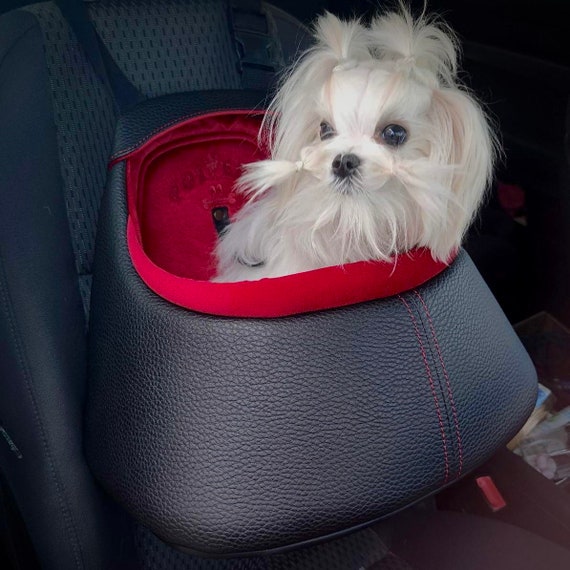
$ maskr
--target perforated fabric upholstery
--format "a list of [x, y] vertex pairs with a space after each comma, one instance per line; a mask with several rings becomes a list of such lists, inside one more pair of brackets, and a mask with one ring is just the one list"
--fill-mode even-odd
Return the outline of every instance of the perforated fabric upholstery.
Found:
[[[127, 0], [121, 2], [113, 1], [89, 2], [89, 9], [97, 30], [110, 52], [129, 79], [148, 97], [181, 91], [240, 88], [240, 79], [227, 20], [227, 9], [225, 0]], [[92, 266], [99, 205], [105, 182], [107, 164], [117, 117], [112, 98], [88, 61], [83, 50], [58, 9], [51, 1], [25, 7], [38, 19], [42, 29], [46, 59], [50, 82], [67, 211], [84, 309], [88, 317]]]
[[183, 553], [167, 546], [151, 533], [143, 527], [138, 527], [136, 533], [136, 546], [140, 558], [141, 570], [261, 570], [265, 569], [258, 559], [247, 558], [236, 560], [226, 560], [202, 559], [192, 555]]
[[[31, 5], [25, 9], [35, 15], [41, 26], [44, 39], [44, 47], [52, 95], [53, 115], [57, 130], [60, 160], [68, 218], [78, 275], [84, 276], [91, 274], [98, 211], [106, 176], [106, 166], [110, 152], [116, 117], [112, 99], [102, 82], [92, 69], [76, 39], [56, 7], [50, 2]], [[90, 282], [83, 278], [81, 290], [86, 312], [88, 306]]]
[[227, 17], [227, 6], [225, 0], [195, 0], [191, 2], [183, 0], [106, 0], [89, 3], [90, 13], [99, 34], [120, 68], [135, 86], [147, 97], [154, 97], [166, 94], [184, 91], [240, 88], [240, 79], [236, 63], [236, 56], [229, 32]]
[[92, 274], [84, 274], [79, 276], [79, 289], [81, 297], [83, 302], [85, 315], [88, 323], [89, 312], [90, 308], [90, 304], [92, 281]]
[[404, 560], [393, 553], [389, 552], [382, 560], [374, 564], [369, 570], [413, 570], [412, 566], [411, 566]]

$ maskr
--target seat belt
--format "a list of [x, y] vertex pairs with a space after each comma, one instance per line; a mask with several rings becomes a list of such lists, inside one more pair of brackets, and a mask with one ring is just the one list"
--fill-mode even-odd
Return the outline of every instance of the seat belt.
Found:
[[[229, 0], [229, 18], [230, 30], [236, 49], [238, 61], [237, 65], [241, 78], [243, 89], [267, 90], [271, 87], [277, 70], [281, 67], [277, 40], [273, 37], [267, 17], [262, 10], [261, 0]], [[84, 0], [54, 0], [57, 6], [77, 37], [96, 73], [112, 92], [117, 107], [120, 113], [139, 102], [146, 99], [120, 69], [97, 33], [88, 13]]]
[[73, 31], [78, 41], [83, 48], [96, 73], [111, 92], [119, 113], [123, 113], [126, 109], [141, 101], [145, 98], [123, 73], [118, 66], [97, 33], [91, 20], [86, 6], [83, 0], [55, 0], [56, 4]]
[[238, 59], [238, 70], [241, 76], [242, 88], [267, 91], [271, 87], [274, 80], [276, 71], [282, 66], [279, 57], [280, 50], [277, 40], [272, 34], [267, 16], [262, 10], [262, 0], [229, 0], [229, 19], [230, 29], [237, 53]]

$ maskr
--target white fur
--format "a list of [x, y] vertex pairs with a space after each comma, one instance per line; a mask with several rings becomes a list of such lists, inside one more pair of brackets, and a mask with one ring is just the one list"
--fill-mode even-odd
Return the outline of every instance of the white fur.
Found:
[[[414, 247], [428, 247], [435, 259], [447, 261], [459, 245], [481, 201], [492, 172], [495, 144], [481, 107], [457, 81], [457, 42], [446, 26], [423, 17], [415, 21], [404, 8], [399, 12], [383, 14], [366, 27], [357, 20], [344, 23], [328, 12], [316, 22], [316, 46], [307, 52], [285, 77], [270, 107], [260, 137], [270, 143], [271, 159], [247, 165], [237, 187], [252, 197], [223, 235], [217, 248], [218, 270], [217, 281], [254, 280], [369, 259], [387, 260]], [[341, 184], [332, 174], [331, 165], [335, 155], [354, 153], [363, 161], [357, 177]], [[376, 130], [392, 123], [404, 125], [409, 137], [403, 146], [394, 148], [374, 138]], [[338, 135], [322, 142], [318, 134], [321, 121], [330, 122]]]

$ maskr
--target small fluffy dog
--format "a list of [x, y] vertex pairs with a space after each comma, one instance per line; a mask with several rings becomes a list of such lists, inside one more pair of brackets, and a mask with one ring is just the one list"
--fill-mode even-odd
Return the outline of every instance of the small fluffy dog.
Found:
[[224, 232], [217, 247], [218, 267], [216, 281], [256, 280], [364, 260], [388, 260], [415, 247], [428, 247], [434, 259], [447, 261], [457, 249], [483, 197], [492, 172], [495, 143], [483, 111], [467, 90], [457, 82], [457, 41], [446, 25], [423, 15], [416, 20], [405, 10], [380, 15], [367, 27], [356, 20], [343, 22], [329, 12], [316, 21], [316, 45], [302, 56], [285, 77], [265, 119], [260, 136], [269, 146], [271, 159], [248, 164], [236, 186], [251, 198]]

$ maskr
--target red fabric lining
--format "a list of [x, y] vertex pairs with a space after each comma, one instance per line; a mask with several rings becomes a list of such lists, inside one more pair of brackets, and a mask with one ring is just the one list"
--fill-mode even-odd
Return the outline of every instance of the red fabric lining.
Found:
[[129, 212], [134, 218], [145, 253], [158, 265], [176, 276], [208, 281], [215, 274], [215, 261], [213, 253], [217, 237], [211, 214], [212, 207], [227, 206], [231, 217], [241, 208], [245, 201], [244, 196], [232, 191], [233, 185], [240, 172], [241, 164], [265, 158], [256, 141], [262, 115], [245, 112], [215, 113], [190, 119], [159, 133], [125, 158], [128, 162], [127, 185], [129, 197]]
[[213, 283], [207, 280], [214, 276], [215, 262], [213, 251], [217, 237], [211, 214], [212, 207], [227, 206], [231, 217], [242, 207], [245, 198], [233, 191], [233, 184], [239, 174], [241, 164], [264, 158], [264, 153], [256, 144], [262, 114], [249, 111], [223, 111], [192, 118], [164, 130], [122, 159], [127, 161], [126, 179], [129, 215], [127, 234], [128, 246], [135, 269], [150, 289], [170, 302], [195, 311], [224, 316], [265, 318], [285, 316], [343, 306], [390, 296], [418, 287], [445, 269], [446, 264], [434, 261], [428, 251], [417, 250], [399, 258], [396, 264], [383, 262], [358, 262], [339, 267], [330, 267], [278, 278], [232, 283]]

